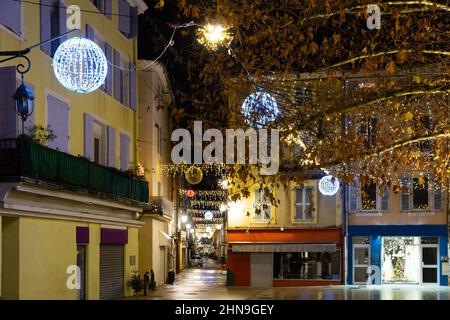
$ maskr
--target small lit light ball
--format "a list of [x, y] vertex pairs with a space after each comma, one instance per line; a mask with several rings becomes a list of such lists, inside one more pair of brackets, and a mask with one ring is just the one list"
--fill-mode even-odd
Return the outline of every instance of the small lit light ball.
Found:
[[189, 218], [185, 215], [182, 215], [181, 217], [181, 221], [182, 223], [186, 223], [188, 219]]
[[327, 175], [320, 179], [318, 187], [321, 194], [331, 196], [336, 194], [339, 189], [339, 182], [337, 179], [332, 177], [331, 175]]
[[195, 191], [191, 189], [189, 189], [188, 191], [187, 189], [186, 196], [189, 198], [193, 198], [195, 195]]
[[207, 220], [211, 220], [213, 217], [213, 213], [211, 211], [207, 211], [206, 213], [205, 211], [204, 218]]
[[208, 226], [207, 228], [206, 226], [206, 231], [207, 233], [211, 233], [212, 232], [212, 228]]
[[187, 230], [191, 229], [191, 224], [187, 223], [189, 224], [186, 224], [186, 228]]
[[226, 205], [222, 203], [220, 206], [219, 210], [222, 212], [225, 212], [227, 210], [227, 206]]
[[54, 55], [53, 62], [53, 67], [55, 75], [59, 82], [66, 88], [71, 91], [79, 93], [89, 93], [99, 88], [104, 82], [106, 78], [108, 70], [108, 62], [102, 50], [97, 44], [90, 40], [82, 37], [73, 37], [63, 42], [57, 49]]
[[259, 128], [267, 126], [269, 123], [275, 121], [279, 114], [278, 104], [273, 96], [263, 90], [259, 89], [258, 91], [248, 96], [244, 101], [242, 105], [242, 113], [245, 118], [246, 123], [251, 127], [257, 127]]

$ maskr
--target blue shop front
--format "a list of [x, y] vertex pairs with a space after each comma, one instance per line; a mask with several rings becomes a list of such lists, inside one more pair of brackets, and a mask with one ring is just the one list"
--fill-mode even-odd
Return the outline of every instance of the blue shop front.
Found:
[[448, 264], [448, 236], [447, 225], [355, 225], [348, 227], [347, 247], [348, 251], [348, 261], [347, 284], [354, 284], [399, 284], [434, 285], [448, 286], [447, 272]]

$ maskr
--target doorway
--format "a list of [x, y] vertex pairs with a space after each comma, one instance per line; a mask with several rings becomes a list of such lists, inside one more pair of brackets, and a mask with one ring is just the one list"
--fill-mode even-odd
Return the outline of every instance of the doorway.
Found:
[[85, 300], [86, 298], [86, 292], [85, 288], [86, 276], [85, 274], [86, 270], [86, 246], [84, 245], [77, 245], [77, 265], [80, 271], [80, 289], [77, 290], [77, 300]]
[[370, 264], [370, 244], [353, 244], [353, 284], [363, 284], [367, 283], [368, 277], [367, 270]]

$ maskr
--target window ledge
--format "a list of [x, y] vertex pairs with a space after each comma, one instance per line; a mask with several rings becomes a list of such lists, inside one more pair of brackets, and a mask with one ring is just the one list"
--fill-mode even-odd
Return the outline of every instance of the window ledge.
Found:
[[430, 211], [410, 211], [406, 213], [409, 215], [407, 216], [433, 216], [437, 213], [436, 212]]
[[381, 212], [358, 212], [354, 215], [359, 216], [367, 217], [372, 216], [381, 216], [385, 213]]

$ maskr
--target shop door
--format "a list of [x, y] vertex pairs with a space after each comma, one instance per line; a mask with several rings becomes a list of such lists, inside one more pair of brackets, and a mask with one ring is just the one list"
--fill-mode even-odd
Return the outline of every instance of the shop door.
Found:
[[123, 297], [124, 287], [124, 245], [100, 245], [100, 300], [119, 299]]
[[369, 266], [370, 262], [370, 244], [354, 244], [353, 247], [353, 284], [366, 284], [368, 277], [367, 270]]
[[251, 286], [254, 287], [268, 288], [273, 286], [273, 253], [251, 253]]
[[159, 263], [159, 273], [156, 280], [157, 284], [157, 285], [161, 285], [165, 283], [165, 271], [166, 259], [166, 255], [165, 253], [166, 251], [164, 246], [160, 246]]
[[422, 244], [422, 284], [438, 284], [438, 245], [430, 244]]

